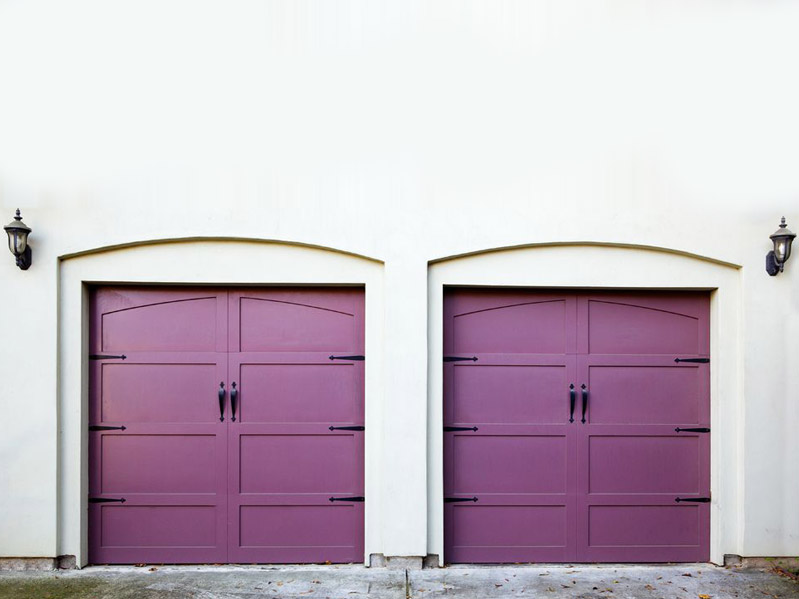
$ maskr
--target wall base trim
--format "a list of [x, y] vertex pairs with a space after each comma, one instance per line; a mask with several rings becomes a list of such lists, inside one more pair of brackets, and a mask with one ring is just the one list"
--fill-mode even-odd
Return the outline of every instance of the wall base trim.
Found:
[[381, 553], [370, 554], [369, 561], [369, 566], [375, 568], [383, 568], [395, 570], [422, 570], [427, 564], [427, 558], [420, 556], [386, 556]]
[[50, 571], [60, 569], [73, 569], [77, 568], [77, 563], [74, 555], [65, 555], [52, 558], [46, 557], [0, 557], [0, 571]]
[[777, 567], [793, 570], [799, 570], [799, 556], [765, 557], [746, 557], [727, 553], [724, 557], [724, 567], [734, 567], [746, 569], [763, 569], [768, 570]]

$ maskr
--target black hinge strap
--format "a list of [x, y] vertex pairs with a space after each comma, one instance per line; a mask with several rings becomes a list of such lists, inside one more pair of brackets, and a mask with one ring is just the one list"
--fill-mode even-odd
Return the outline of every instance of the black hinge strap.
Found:
[[328, 360], [342, 360], [361, 361], [365, 361], [365, 356], [361, 355], [339, 356], [330, 355]]
[[476, 356], [470, 357], [444, 356], [442, 361], [446, 362], [470, 361], [476, 362], [478, 359]]
[[448, 426], [444, 426], [444, 431], [478, 431], [478, 426], [468, 427]]
[[676, 427], [678, 428], [674, 428], [675, 432], [687, 432], [706, 433], [710, 433], [712, 429], [708, 428], [684, 428]]
[[110, 498], [89, 498], [89, 503], [110, 503], [112, 502], [125, 503], [125, 498], [120, 498], [116, 499]]
[[94, 425], [89, 427], [89, 431], [95, 431], [118, 430], [122, 430], [122, 431], [126, 430], [126, 426], [104, 426]]
[[477, 502], [478, 498], [477, 497], [467, 498], [454, 498], [448, 497], [450, 498], [444, 498], [444, 502], [446, 503], [465, 502]]
[[366, 427], [362, 426], [330, 426], [329, 429], [331, 431], [337, 430], [358, 431], [364, 431]]
[[682, 502], [708, 503], [712, 500], [708, 497], [694, 498], [682, 498], [678, 497], [674, 500], [679, 503]]
[[674, 362], [677, 363], [685, 362], [686, 363], [709, 363], [711, 359], [707, 358], [675, 358]]
[[361, 496], [356, 497], [342, 497], [338, 498], [334, 497], [330, 497], [329, 500], [331, 502], [339, 501], [352, 502], [364, 502], [365, 498]]
[[89, 356], [90, 361], [91, 360], [117, 359], [125, 360], [128, 357], [125, 355], [109, 355], [95, 354]]

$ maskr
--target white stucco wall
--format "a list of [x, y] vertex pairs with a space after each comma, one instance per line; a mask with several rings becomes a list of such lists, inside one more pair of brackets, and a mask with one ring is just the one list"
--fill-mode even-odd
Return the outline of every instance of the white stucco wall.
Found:
[[[427, 500], [435, 485], [435, 440], [428, 417], [436, 395], [428, 391], [428, 356], [435, 359], [435, 342], [427, 328], [438, 316], [428, 294], [444, 257], [508, 246], [580, 242], [665, 248], [731, 264], [710, 268], [736, 280], [738, 344], [724, 366], [737, 372], [739, 397], [716, 399], [720, 413], [735, 405], [736, 453], [722, 460], [737, 489], [720, 509], [737, 513], [713, 554], [799, 555], [799, 396], [799, 257], [774, 279], [762, 270], [769, 237], [783, 214], [799, 229], [799, 79], [793, 75], [799, 51], [799, 4], [774, 0], [627, 2], [487, 0], [198, 1], [2, 0], [0, 4], [0, 218], [9, 220], [18, 206], [33, 232], [34, 265], [22, 273], [9, 254], [0, 260], [0, 530], [0, 556], [50, 556], [81, 551], [65, 506], [78, 483], [68, 464], [64, 413], [79, 400], [67, 391], [62, 367], [80, 358], [64, 347], [64, 310], [73, 305], [77, 264], [104, 263], [101, 280], [111, 280], [114, 264], [134, 264], [123, 275], [141, 281], [278, 282], [281, 274], [306, 282], [367, 282], [354, 266], [364, 260], [333, 253], [341, 271], [325, 271], [329, 254], [275, 244], [253, 244], [281, 263], [272, 270], [260, 264], [250, 243], [226, 247], [243, 261], [224, 271], [219, 264], [205, 273], [160, 260], [184, 245], [159, 245], [63, 259], [96, 248], [147, 240], [230, 237], [316, 245], [370, 257], [380, 270], [382, 339], [369, 353], [383, 364], [379, 387], [381, 449], [369, 467], [381, 476], [368, 551], [390, 555], [421, 555], [438, 550], [437, 508]], [[627, 250], [630, 269], [605, 284], [680, 286], [696, 285], [713, 262]], [[583, 270], [603, 250], [574, 247], [568, 260], [539, 260], [535, 249], [510, 264], [505, 280], [569, 286], [604, 284]]]

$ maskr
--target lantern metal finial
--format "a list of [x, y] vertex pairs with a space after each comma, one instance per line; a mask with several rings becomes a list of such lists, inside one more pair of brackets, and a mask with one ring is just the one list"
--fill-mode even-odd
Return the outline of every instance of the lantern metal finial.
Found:
[[791, 247], [793, 240], [797, 235], [788, 229], [785, 217], [783, 215], [778, 230], [769, 237], [773, 243], [774, 249], [767, 254], [766, 261], [766, 271], [771, 277], [776, 275], [784, 270], [784, 265], [790, 257], [791, 251]]
[[4, 227], [8, 237], [9, 249], [16, 259], [16, 265], [23, 270], [27, 270], [32, 263], [32, 252], [28, 242], [28, 237], [31, 230], [22, 220], [21, 214], [19, 209], [17, 209], [13, 221]]

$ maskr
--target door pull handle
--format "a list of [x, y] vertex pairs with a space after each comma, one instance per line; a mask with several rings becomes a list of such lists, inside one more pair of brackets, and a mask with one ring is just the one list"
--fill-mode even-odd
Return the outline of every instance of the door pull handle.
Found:
[[330, 431], [338, 430], [353, 431], [362, 431], [366, 430], [364, 426], [332, 426], [332, 425], [328, 427]]
[[711, 501], [710, 497], [690, 498], [682, 498], [678, 497], [674, 499], [676, 503], [685, 502], [706, 503], [710, 503]]
[[232, 383], [232, 388], [230, 392], [231, 403], [232, 413], [232, 417], [231, 419], [234, 423], [236, 420], [236, 416], [238, 393], [236, 381]]
[[581, 421], [583, 424], [586, 423], [586, 418], [585, 418], [588, 401], [588, 391], [585, 384], [581, 384], [582, 394], [582, 417]]
[[477, 426], [470, 427], [452, 426], [445, 426], [443, 430], [446, 432], [457, 431], [471, 431], [476, 432], [479, 430]]
[[473, 502], [477, 503], [478, 499], [477, 497], [465, 498], [458, 498], [448, 497], [443, 499], [445, 503], [468, 502]]
[[220, 382], [220, 387], [218, 391], [218, 396], [220, 415], [220, 422], [224, 421], [225, 397], [226, 393], [224, 387], [224, 382]]
[[570, 415], [569, 422], [572, 423], [574, 422], [574, 414], [576, 399], [576, 394], [574, 384], [569, 384], [570, 408]]
[[365, 498], [361, 496], [356, 497], [330, 497], [328, 502], [335, 502], [339, 501], [348, 502], [364, 502]]

